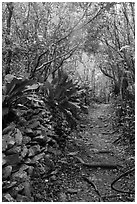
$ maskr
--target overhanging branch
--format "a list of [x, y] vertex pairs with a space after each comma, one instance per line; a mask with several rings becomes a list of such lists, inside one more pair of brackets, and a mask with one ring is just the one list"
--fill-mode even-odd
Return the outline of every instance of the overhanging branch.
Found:
[[115, 80], [115, 78], [103, 70], [101, 66], [99, 66], [100, 69], [103, 74], [108, 77], [114, 80]]
[[[36, 68], [33, 72], [34, 73], [40, 70], [47, 65], [57, 60], [58, 59], [62, 58], [68, 55], [73, 55], [71, 54], [74, 53], [79, 46], [80, 45], [76, 45], [75, 47], [70, 50], [66, 53], [62, 55], [58, 56], [55, 58], [44, 63], [40, 66]], [[67, 57], [69, 58], [71, 56]], [[66, 57], [65, 61], [67, 59]]]

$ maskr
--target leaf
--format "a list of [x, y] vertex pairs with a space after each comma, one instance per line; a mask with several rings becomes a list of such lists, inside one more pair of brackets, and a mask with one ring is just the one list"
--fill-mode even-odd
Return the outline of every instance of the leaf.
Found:
[[55, 155], [56, 156], [60, 156], [61, 155], [61, 151], [56, 148], [50, 147], [48, 148], [48, 152], [49, 152]]
[[[2, 153], [2, 166], [5, 165], [7, 161], [5, 159], [5, 155], [6, 154]], [[3, 144], [2, 143], [2, 145], [3, 145]]]
[[39, 160], [43, 158], [45, 155], [45, 153], [40, 153], [42, 154], [39, 154], [33, 157], [33, 160], [32, 158], [31, 163], [35, 163]]
[[81, 105], [81, 110], [86, 114], [88, 114], [88, 107], [87, 106]]
[[65, 109], [66, 109], [70, 112], [71, 112], [72, 115], [77, 119], [78, 119], [78, 114], [80, 110], [80, 107], [75, 103], [73, 103], [69, 101], [70, 102], [66, 102], [60, 105]]
[[6, 93], [6, 86], [2, 86], [2, 91], [3, 97]]
[[7, 107], [3, 107], [2, 110], [2, 117], [3, 117], [9, 113], [9, 108]]
[[2, 187], [3, 190], [8, 190], [14, 187], [17, 183], [16, 181], [11, 182], [7, 181], [5, 181], [3, 186]]
[[40, 126], [40, 122], [38, 121], [34, 121], [33, 123], [29, 125], [29, 128], [35, 129], [36, 127]]
[[30, 85], [26, 87], [25, 91], [33, 90], [38, 89], [39, 85], [37, 84], [32, 84], [34, 85]]
[[46, 81], [43, 86], [45, 95], [46, 95], [46, 97], [53, 100], [54, 96], [54, 93], [53, 88], [50, 82], [48, 81]]
[[4, 128], [2, 132], [2, 135], [7, 134], [9, 132], [14, 130], [15, 128], [15, 124], [11, 123], [8, 127]]
[[13, 90], [12, 93], [13, 91], [13, 97], [15, 94], [22, 93], [24, 91], [27, 85], [34, 83], [33, 81], [25, 80], [26, 81], [21, 81], [19, 80], [16, 84], [16, 85]]
[[30, 147], [28, 151], [29, 151], [28, 157], [30, 157], [34, 156], [39, 153], [40, 153], [40, 145], [35, 145], [31, 147]]
[[12, 170], [12, 166], [9, 165], [5, 167], [2, 172], [2, 179], [7, 179], [11, 174]]
[[79, 103], [75, 103], [70, 101], [68, 101], [68, 106], [72, 109], [73, 109], [77, 111], [81, 110], [80, 109]]
[[13, 90], [15, 86], [17, 81], [19, 81], [15, 78], [8, 84], [6, 84], [6, 95], [9, 95]]
[[62, 111], [65, 115], [68, 123], [70, 124], [71, 128], [72, 128], [76, 127], [76, 123], [77, 125], [76, 120], [73, 116], [71, 112], [62, 108], [61, 109]]
[[74, 87], [72, 80], [70, 80], [67, 82], [66, 83], [64, 87], [66, 89], [68, 89], [72, 87], [73, 85]]
[[62, 87], [58, 86], [55, 90], [55, 94], [54, 98], [59, 101], [60, 97], [63, 93], [65, 91], [64, 87]]
[[4, 80], [6, 83], [10, 83], [15, 77], [14, 75], [8, 74], [7, 74], [4, 79]]
[[21, 160], [18, 153], [17, 154], [9, 155], [4, 158], [6, 160], [7, 164], [8, 164], [13, 166], [18, 164], [18, 162], [19, 164]]
[[21, 132], [18, 128], [16, 131], [17, 131], [15, 135], [15, 140], [17, 145], [21, 145], [22, 143], [23, 137]]
[[14, 198], [8, 193], [7, 193], [3, 195], [3, 198], [4, 202], [15, 202]]
[[20, 79], [14, 78], [11, 82], [11, 83], [6, 85], [7, 90], [6, 95], [8, 95], [9, 98], [15, 97], [22, 93], [25, 89], [26, 86], [28, 85], [32, 85], [34, 82], [34, 80], [30, 80], [26, 79], [27, 80], [22, 81], [22, 79]]
[[69, 90], [66, 92], [66, 96], [69, 98], [73, 96], [72, 95], [76, 94], [77, 90], [76, 86], [75, 88], [74, 86], [73, 88]]
[[57, 169], [53, 171], [49, 174], [51, 175], [55, 175], [60, 171]]
[[24, 132], [28, 134], [33, 134], [33, 132], [31, 128], [26, 128]]
[[[37, 95], [33, 95], [31, 96], [30, 96], [25, 97], [31, 101], [37, 102], [43, 104], [44, 103], [43, 100], [39, 99]], [[37, 98], [36, 99], [36, 97], [37, 97]]]

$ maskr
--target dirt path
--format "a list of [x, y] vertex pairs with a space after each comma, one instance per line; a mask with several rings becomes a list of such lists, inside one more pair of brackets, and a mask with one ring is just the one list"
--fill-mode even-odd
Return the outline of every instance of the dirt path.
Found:
[[[96, 106], [95, 110], [91, 109], [89, 113], [89, 122], [90, 120], [89, 127], [89, 134], [87, 134], [88, 141], [89, 145], [88, 145], [91, 157], [91, 158], [88, 162], [88, 163], [92, 163], [96, 162], [100, 164], [113, 164], [117, 165], [124, 166], [124, 162], [125, 158], [123, 149], [117, 148], [113, 145], [113, 141], [117, 140], [118, 134], [119, 133], [115, 133], [112, 126], [112, 121], [113, 113], [110, 104], [102, 104]], [[99, 169], [91, 170], [91, 175], [92, 180], [96, 186], [101, 195], [101, 197], [103, 197], [107, 195], [112, 195], [111, 184], [114, 179], [115, 179], [117, 175], [116, 175], [118, 170], [116, 169], [112, 170], [108, 169]], [[115, 196], [113, 201], [117, 200], [116, 199]], [[113, 192], [113, 195], [117, 193]]]
[[[101, 168], [93, 167], [82, 165], [80, 175], [78, 174], [70, 179], [75, 180], [71, 184], [66, 181], [66, 189], [67, 187], [78, 190], [76, 194], [69, 194], [69, 199], [67, 196], [67, 201], [76, 202], [76, 201], [91, 202], [105, 202], [109, 201], [113, 202], [128, 201], [122, 195], [118, 193], [111, 189], [111, 183], [117, 178], [120, 173], [121, 169], [124, 169], [126, 162], [128, 158], [123, 147], [121, 146], [116, 146], [112, 143], [118, 138], [119, 134], [114, 131], [112, 125], [113, 114], [113, 110], [110, 104], [101, 104], [94, 107], [90, 108], [88, 118], [89, 123], [85, 123], [85, 127], [84, 131], [80, 133], [80, 139], [75, 140], [79, 145], [79, 149], [78, 153], [73, 157], [76, 159], [76, 163], [81, 162], [98, 165], [102, 165]], [[127, 189], [123, 184], [118, 184], [118, 188]], [[108, 167], [114, 165], [118, 167], [113, 169]], [[103, 165], [107, 165], [105, 169]]]
[[[66, 150], [62, 154], [57, 161], [56, 169], [53, 176], [48, 180], [41, 179], [37, 183], [37, 177], [36, 180], [35, 186], [38, 191], [34, 191], [35, 202], [39, 201], [44, 202], [44, 201], [49, 202], [53, 201], [64, 202], [122, 202], [133, 201], [134, 199], [132, 195], [120, 193], [115, 191], [111, 189], [111, 183], [120, 175], [124, 172], [131, 167], [132, 157], [129, 153], [126, 152], [126, 147], [121, 145], [114, 145], [113, 142], [119, 137], [119, 133], [118, 133], [113, 130], [112, 123], [114, 116], [113, 109], [110, 104], [97, 104], [89, 108], [89, 113], [83, 122], [80, 127], [70, 138], [67, 144]], [[124, 190], [134, 189], [134, 176], [131, 176], [131, 178], [125, 178], [120, 182], [115, 186], [119, 189]], [[46, 190], [46, 194], [44, 193]]]
[[[111, 163], [118, 163], [118, 162], [120, 159], [120, 157], [123, 161], [124, 152], [122, 147], [116, 148], [117, 147], [113, 145], [113, 142], [118, 138], [120, 134], [115, 132], [113, 129], [112, 125], [113, 115], [113, 109], [112, 109], [110, 104], [102, 104], [100, 105], [96, 105], [95, 109], [90, 109], [89, 114], [89, 123], [87, 127], [87, 131], [89, 131], [89, 135], [88, 133], [87, 136], [89, 143], [89, 145], [93, 147], [89, 147], [90, 151], [91, 149], [91, 155], [93, 151], [93, 153], [96, 153], [94, 159], [98, 161], [106, 162]], [[98, 154], [99, 156], [96, 155]], [[117, 159], [118, 156], [118, 161]]]

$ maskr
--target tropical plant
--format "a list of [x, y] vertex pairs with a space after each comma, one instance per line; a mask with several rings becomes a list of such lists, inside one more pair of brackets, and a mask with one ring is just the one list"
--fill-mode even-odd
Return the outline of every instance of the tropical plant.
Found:
[[14, 110], [16, 108], [22, 104], [23, 104], [26, 102], [28, 94], [28, 91], [31, 91], [37, 88], [38, 87], [37, 84], [34, 84], [34, 80], [25, 79], [21, 78], [18, 78], [12, 75], [9, 75], [6, 77], [7, 81], [3, 87], [2, 102], [2, 113], [3, 121], [8, 120], [9, 120], [9, 117], [13, 117], [14, 115], [16, 118], [16, 114]]
[[75, 127], [76, 127], [77, 120], [79, 120], [80, 119], [79, 114], [81, 110], [80, 101], [77, 96], [77, 93], [79, 90], [78, 84], [73, 82], [71, 78], [70, 80], [68, 76], [64, 71], [60, 71], [59, 69], [58, 76], [53, 79], [51, 83], [47, 81], [44, 85], [44, 90], [45, 100], [52, 109], [58, 108], [63, 114], [65, 116], [68, 123], [72, 128]]

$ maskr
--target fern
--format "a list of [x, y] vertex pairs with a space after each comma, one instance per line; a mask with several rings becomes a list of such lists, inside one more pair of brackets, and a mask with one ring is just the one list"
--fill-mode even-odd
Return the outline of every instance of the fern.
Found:
[[[70, 125], [71, 127], [74, 126], [76, 127], [76, 122], [79, 118], [79, 114], [81, 109], [80, 104], [80, 103], [77, 99], [76, 101], [76, 96], [78, 89], [78, 87], [76, 83], [75, 85], [71, 79], [70, 80], [67, 74], [62, 71], [59, 71], [58, 77], [57, 77], [50, 83], [51, 82], [46, 82], [44, 88], [44, 94], [46, 98], [45, 99], [49, 106], [50, 106], [53, 108], [58, 107], [58, 108], [65, 116], [67, 121]], [[74, 99], [75, 97], [75, 101]]]

